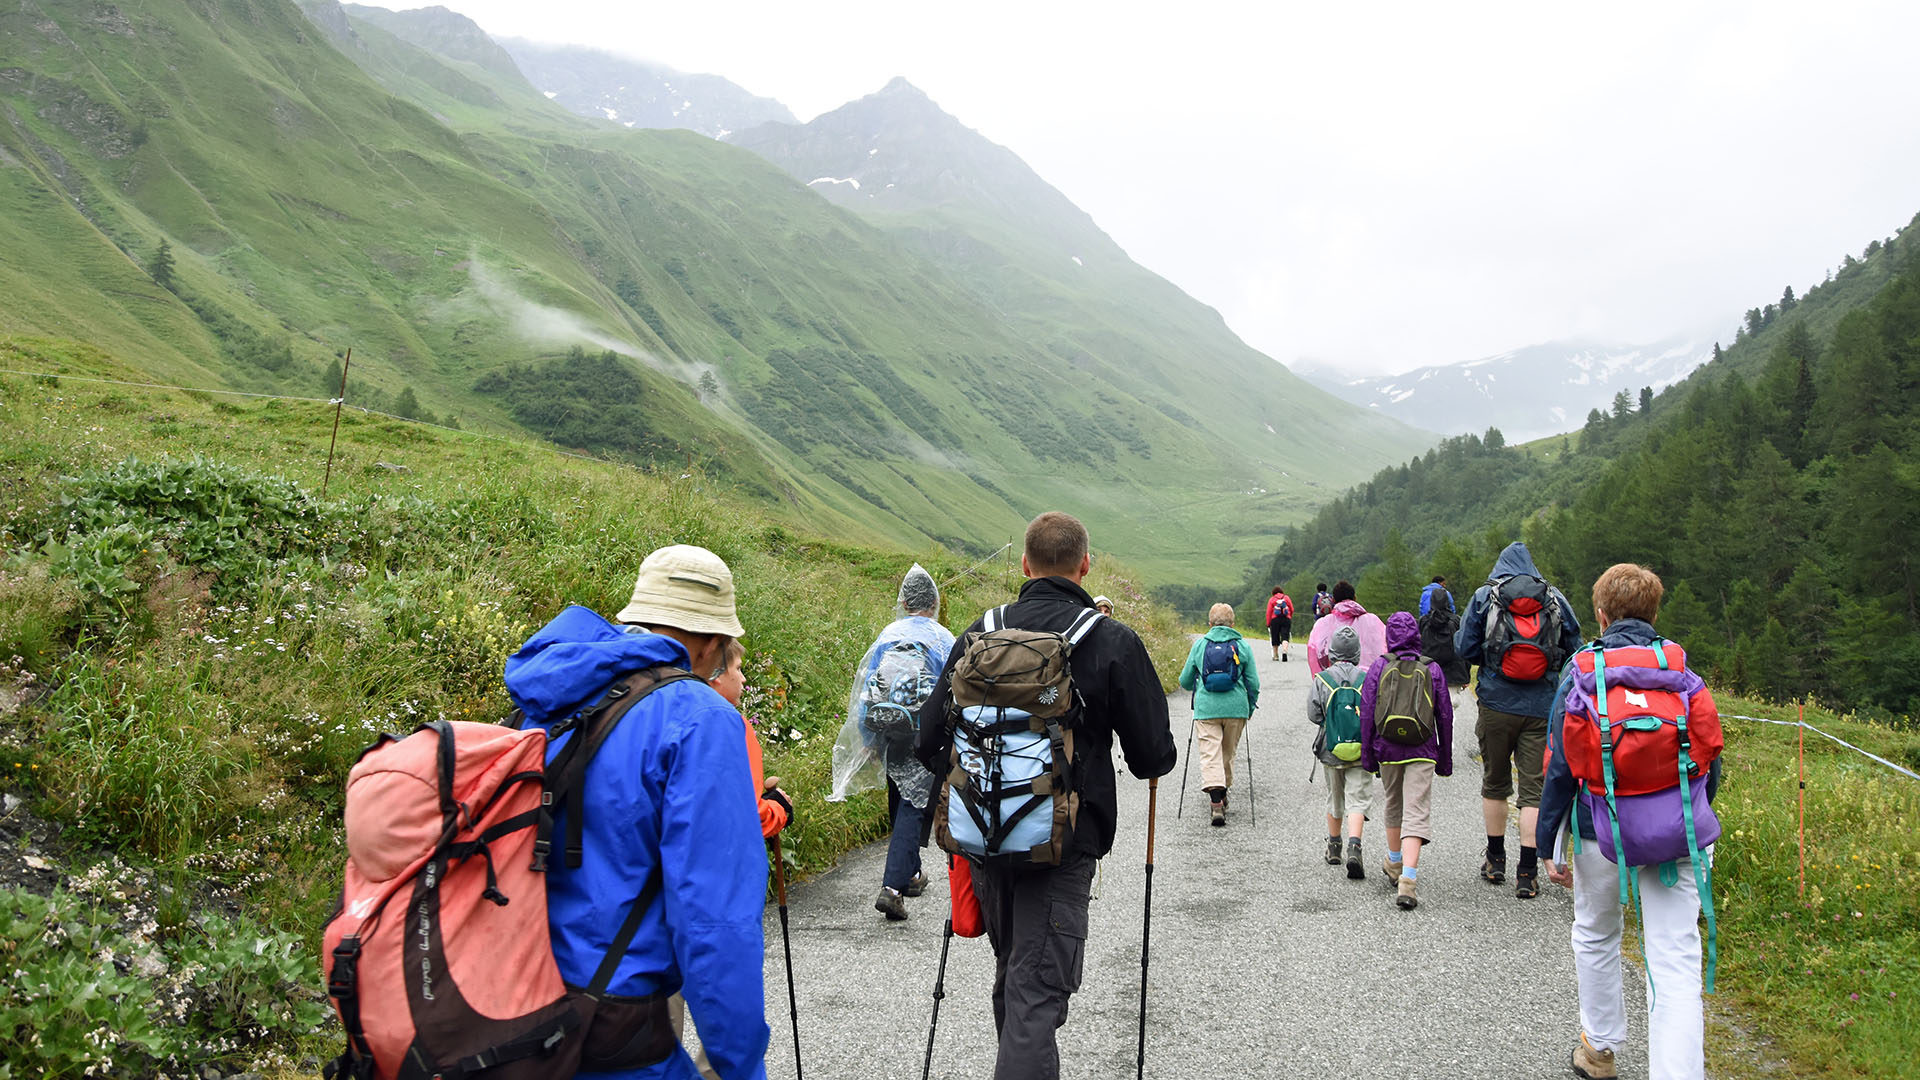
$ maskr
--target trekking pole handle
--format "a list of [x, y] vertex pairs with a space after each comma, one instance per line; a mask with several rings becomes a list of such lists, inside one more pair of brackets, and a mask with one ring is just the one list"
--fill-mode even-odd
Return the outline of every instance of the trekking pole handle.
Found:
[[785, 908], [788, 903], [782, 844], [779, 833], [775, 833], [767, 842], [772, 859], [777, 890], [778, 903], [781, 908]]
[[1147, 866], [1152, 867], [1154, 860], [1154, 854], [1157, 810], [1157, 798], [1158, 776], [1149, 779], [1149, 803], [1146, 862]]

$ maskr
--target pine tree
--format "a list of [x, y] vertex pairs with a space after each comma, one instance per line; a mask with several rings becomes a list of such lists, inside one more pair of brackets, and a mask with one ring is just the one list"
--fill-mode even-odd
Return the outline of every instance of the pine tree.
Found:
[[1616, 392], [1612, 402], [1612, 415], [1615, 420], [1625, 420], [1630, 414], [1632, 410], [1632, 400], [1627, 391], [1623, 389]]
[[709, 370], [702, 373], [698, 383], [700, 395], [703, 400], [709, 399], [717, 394], [720, 389], [719, 383], [713, 372]]
[[1793, 308], [1797, 302], [1793, 288], [1789, 285], [1786, 286], [1779, 304], [1779, 309], [1783, 314]]
[[1496, 427], [1489, 427], [1484, 437], [1484, 445], [1488, 451], [1497, 451], [1503, 449], [1506, 445], [1503, 433]]
[[408, 384], [393, 401], [392, 411], [395, 415], [409, 419], [421, 419], [422, 409], [412, 386]]
[[175, 291], [175, 264], [169, 241], [163, 238], [160, 242], [148, 264], [147, 271], [150, 277], [156, 284], [170, 292]]
[[1650, 413], [1653, 402], [1653, 392], [1651, 386], [1642, 386], [1639, 397], [1639, 412], [1643, 415]]

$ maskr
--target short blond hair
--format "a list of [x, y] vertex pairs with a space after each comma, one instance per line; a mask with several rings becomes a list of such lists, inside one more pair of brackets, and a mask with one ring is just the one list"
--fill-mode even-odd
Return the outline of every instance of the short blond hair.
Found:
[[1610, 620], [1633, 618], [1651, 623], [1655, 620], [1664, 592], [1664, 586], [1660, 578], [1649, 568], [1637, 564], [1621, 563], [1609, 567], [1594, 584], [1592, 598], [1595, 611], [1605, 610]]
[[1234, 609], [1228, 603], [1215, 603], [1209, 610], [1209, 626], [1230, 626], [1234, 623], [1235, 617]]

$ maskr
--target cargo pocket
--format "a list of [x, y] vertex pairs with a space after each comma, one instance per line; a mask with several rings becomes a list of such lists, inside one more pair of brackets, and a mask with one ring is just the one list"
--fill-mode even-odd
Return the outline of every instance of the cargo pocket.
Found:
[[1077, 903], [1069, 900], [1055, 899], [1049, 902], [1047, 936], [1038, 967], [1038, 975], [1041, 981], [1051, 988], [1068, 993], [1076, 992], [1081, 984], [1086, 939], [1088, 932], [1088, 908], [1084, 901]]

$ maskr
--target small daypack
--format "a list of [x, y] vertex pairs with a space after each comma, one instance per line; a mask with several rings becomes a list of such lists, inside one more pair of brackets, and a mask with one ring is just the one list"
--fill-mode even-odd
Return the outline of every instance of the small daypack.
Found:
[[1469, 676], [1467, 665], [1460, 661], [1454, 641], [1460, 622], [1458, 615], [1450, 605], [1444, 607], [1437, 601], [1430, 609], [1429, 613], [1418, 620], [1422, 650], [1442, 667], [1450, 686], [1465, 686]]
[[[1706, 989], [1712, 991], [1717, 960], [1717, 936], [1711, 892], [1711, 866], [1702, 851], [1720, 838], [1721, 826], [1706, 797], [1706, 771], [1724, 748], [1724, 736], [1716, 706], [1700, 677], [1687, 668], [1684, 649], [1657, 638], [1650, 646], [1584, 649], [1575, 654], [1574, 674], [1565, 699], [1561, 745], [1571, 774], [1584, 785], [1579, 798], [1594, 820], [1602, 856], [1622, 867], [1655, 866], [1667, 886], [1678, 882], [1678, 860], [1689, 859], [1708, 928]], [[1619, 874], [1620, 903], [1639, 909], [1637, 874], [1625, 870]], [[1575, 828], [1571, 841], [1577, 851], [1580, 831]]]
[[1313, 603], [1313, 610], [1316, 617], [1323, 617], [1331, 614], [1334, 606], [1330, 593], [1320, 592], [1315, 595]]
[[1231, 690], [1240, 683], [1242, 663], [1238, 639], [1218, 641], [1210, 639], [1206, 641], [1199, 670], [1201, 685], [1210, 692], [1223, 693]]
[[1437, 716], [1429, 667], [1431, 661], [1426, 655], [1413, 659], [1395, 655], [1383, 669], [1376, 694], [1375, 726], [1382, 738], [1396, 745], [1418, 747], [1434, 738], [1437, 732]]
[[981, 632], [970, 636], [952, 666], [951, 697], [946, 720], [952, 736], [951, 768], [935, 804], [934, 834], [943, 850], [980, 859], [999, 859], [1015, 865], [1055, 866], [1061, 862], [1077, 824], [1079, 793], [1073, 789], [1074, 732], [1083, 704], [1071, 681], [1070, 655], [1104, 617], [1092, 608], [1080, 613], [1065, 633], [1008, 628], [1003, 607], [986, 612]]
[[[1330, 692], [1323, 710], [1318, 749], [1324, 748], [1334, 758], [1347, 762], [1357, 762], [1361, 756], [1361, 719], [1362, 695], [1359, 682], [1331, 681], [1326, 670], [1316, 676]], [[1355, 678], [1364, 680], [1364, 673], [1356, 672]]]
[[861, 723], [864, 729], [879, 739], [910, 737], [917, 733], [920, 708], [931, 694], [937, 682], [932, 654], [926, 644], [915, 641], [901, 641], [880, 650], [861, 689]]
[[1290, 599], [1285, 593], [1275, 594], [1274, 598], [1270, 603], [1269, 623], [1282, 619], [1291, 619], [1294, 614], [1294, 608]]
[[1559, 644], [1562, 627], [1562, 604], [1557, 590], [1535, 575], [1515, 574], [1493, 580], [1486, 614], [1484, 654], [1488, 665], [1513, 682], [1540, 681], [1558, 673], [1565, 660]]
[[347, 783], [344, 819], [348, 855], [340, 903], [323, 928], [327, 986], [348, 1037], [347, 1050], [324, 1068], [327, 1080], [395, 1080], [441, 1076], [466, 1080], [563, 1080], [581, 1070], [638, 1069], [665, 1059], [675, 1046], [663, 994], [636, 998], [609, 995], [605, 991], [662, 884], [657, 871], [635, 899], [588, 987], [564, 984], [551, 947], [545, 877], [556, 804], [568, 811], [563, 856], [572, 867], [581, 861], [582, 790], [586, 766], [624, 713], [659, 686], [695, 676], [659, 666], [618, 680], [592, 704], [553, 729], [552, 739], [572, 730], [574, 738], [547, 765], [548, 732], [483, 723], [436, 721], [403, 736], [384, 735], [355, 763]]

